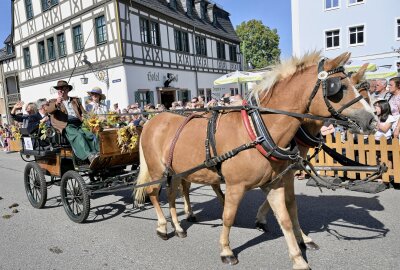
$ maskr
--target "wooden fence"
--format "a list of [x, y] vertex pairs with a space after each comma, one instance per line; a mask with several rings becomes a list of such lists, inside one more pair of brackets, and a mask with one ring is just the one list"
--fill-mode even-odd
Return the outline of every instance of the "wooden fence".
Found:
[[[400, 183], [400, 152], [399, 139], [394, 139], [390, 144], [383, 136], [378, 143], [376, 142], [373, 135], [369, 135], [366, 139], [363, 135], [354, 135], [350, 133], [346, 134], [346, 140], [342, 140], [340, 132], [335, 134], [326, 136], [326, 145], [349, 158], [363, 164], [372, 165], [377, 165], [385, 163], [388, 168], [387, 172], [383, 174], [382, 178], [384, 182], [389, 182], [390, 179], [393, 179], [395, 183]], [[312, 161], [313, 166], [340, 166], [340, 164], [335, 161], [328, 154], [321, 150], [316, 157]], [[340, 171], [336, 174], [341, 177], [346, 177], [350, 179], [362, 179], [369, 175], [369, 172], [344, 172]], [[320, 171], [322, 175], [334, 176], [336, 172], [330, 171]], [[314, 154], [314, 149], [310, 149], [309, 154], [310, 155]]]

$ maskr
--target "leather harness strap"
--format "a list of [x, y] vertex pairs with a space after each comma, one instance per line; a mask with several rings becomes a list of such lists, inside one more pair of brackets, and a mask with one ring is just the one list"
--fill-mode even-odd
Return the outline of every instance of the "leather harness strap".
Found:
[[198, 114], [192, 113], [194, 114], [191, 114], [187, 117], [185, 119], [181, 124], [177, 130], [173, 139], [170, 146], [169, 153], [166, 165], [166, 169], [163, 175], [167, 177], [167, 184], [169, 184], [171, 179], [171, 175], [173, 174], [172, 167], [172, 163], [174, 150], [177, 142], [181, 133], [188, 122], [195, 118], [201, 118], [202, 116]]

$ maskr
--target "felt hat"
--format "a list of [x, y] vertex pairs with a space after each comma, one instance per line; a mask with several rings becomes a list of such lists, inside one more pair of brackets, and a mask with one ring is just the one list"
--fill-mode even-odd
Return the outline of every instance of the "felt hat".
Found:
[[105, 100], [106, 97], [105, 96], [102, 92], [102, 89], [99, 87], [94, 87], [89, 91], [86, 92], [90, 95], [91, 94], [97, 94], [101, 96], [99, 97], [103, 100]]
[[57, 90], [61, 89], [66, 86], [70, 89], [69, 90], [70, 92], [73, 88], [72, 86], [68, 84], [69, 83], [63, 80], [60, 80], [58, 81], [56, 86], [53, 87]]

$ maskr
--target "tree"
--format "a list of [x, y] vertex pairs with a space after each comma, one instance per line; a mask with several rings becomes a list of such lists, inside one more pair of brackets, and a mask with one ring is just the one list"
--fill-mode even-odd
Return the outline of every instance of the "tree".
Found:
[[251, 20], [247, 22], [243, 22], [236, 27], [236, 32], [238, 36], [241, 40], [241, 51], [247, 64], [250, 61], [254, 68], [262, 68], [275, 63], [279, 62], [280, 54], [281, 52], [279, 48], [279, 36], [276, 29], [271, 29], [267, 26], [263, 25], [262, 21], [258, 20]]

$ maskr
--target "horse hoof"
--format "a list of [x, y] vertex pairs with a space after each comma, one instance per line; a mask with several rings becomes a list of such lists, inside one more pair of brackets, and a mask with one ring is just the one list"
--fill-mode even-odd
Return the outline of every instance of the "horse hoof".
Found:
[[269, 231], [267, 226], [268, 225], [260, 222], [256, 222], [255, 226], [257, 230], [261, 231], [265, 233], [268, 233]]
[[224, 264], [234, 265], [238, 264], [239, 261], [238, 260], [234, 255], [229, 255], [231, 256], [221, 256], [221, 259]]
[[313, 242], [304, 243], [305, 246], [307, 250], [319, 250], [320, 248], [316, 243], [312, 241]]
[[194, 223], [198, 221], [197, 220], [196, 216], [192, 215], [191, 215], [187, 217], [186, 220], [188, 222]]
[[167, 233], [164, 233], [157, 231], [157, 235], [162, 239], [164, 240], [168, 240], [168, 236]]
[[185, 231], [181, 232], [175, 231], [175, 235], [179, 237], [180, 238], [186, 238], [187, 236], [187, 232]]

